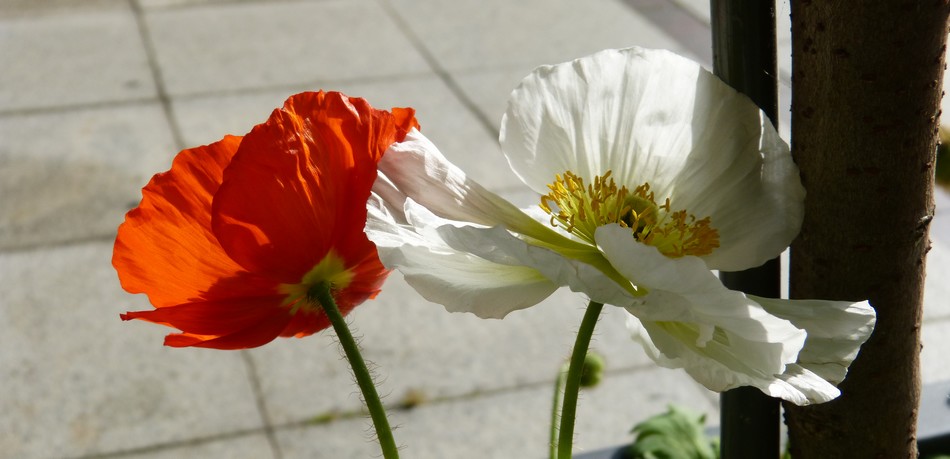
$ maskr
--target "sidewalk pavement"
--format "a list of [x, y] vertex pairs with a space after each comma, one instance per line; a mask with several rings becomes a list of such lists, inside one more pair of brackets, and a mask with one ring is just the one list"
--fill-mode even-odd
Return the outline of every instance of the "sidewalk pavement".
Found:
[[[140, 189], [154, 173], [167, 170], [176, 151], [249, 131], [292, 93], [323, 88], [366, 98], [376, 107], [413, 106], [427, 136], [476, 179], [522, 205], [532, 202], [499, 153], [496, 130], [509, 92], [534, 66], [569, 60], [606, 48], [636, 45], [669, 49], [709, 64], [708, 15], [698, 0], [443, 0], [0, 0], [0, 323], [0, 458], [363, 458], [378, 455], [368, 420], [360, 416], [361, 402], [330, 332], [303, 339], [284, 339], [247, 352], [162, 348], [163, 326], [118, 320], [118, 313], [149, 308], [146, 298], [123, 293], [109, 261], [116, 227], [140, 198]], [[349, 317], [377, 374], [406, 458], [545, 458], [552, 380], [569, 351], [586, 302], [578, 295], [561, 291], [539, 306], [494, 322], [448, 312], [419, 298], [396, 273], [378, 298], [361, 306]], [[580, 451], [626, 442], [632, 425], [674, 403], [689, 406], [718, 423], [717, 396], [699, 386], [682, 372], [657, 368], [627, 336], [619, 309], [607, 308], [592, 347], [607, 356], [609, 375], [599, 387], [582, 393], [576, 438]], [[939, 196], [930, 260], [923, 356], [925, 382], [950, 378], [950, 368], [940, 361], [950, 349], [950, 287], [943, 281], [950, 276], [950, 197]], [[787, 32], [781, 42], [787, 55]]]

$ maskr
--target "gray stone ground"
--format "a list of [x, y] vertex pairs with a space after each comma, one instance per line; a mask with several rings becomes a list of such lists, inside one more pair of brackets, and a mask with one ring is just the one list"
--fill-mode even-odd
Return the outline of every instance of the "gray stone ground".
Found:
[[[0, 458], [363, 458], [378, 454], [347, 368], [329, 332], [301, 340], [283, 340], [246, 352], [162, 348], [163, 326], [119, 322], [120, 312], [149, 308], [146, 298], [122, 292], [110, 263], [114, 231], [152, 173], [166, 170], [177, 150], [245, 132], [296, 91], [326, 88], [368, 98], [375, 106], [413, 105], [428, 136], [474, 177], [517, 202], [531, 202], [497, 150], [497, 126], [508, 93], [534, 66], [568, 60], [605, 48], [635, 45], [666, 48], [709, 63], [708, 15], [703, 0], [313, 0], [0, 0], [0, 407]], [[380, 297], [359, 307], [351, 316], [368, 358], [375, 363], [406, 458], [545, 458], [547, 418], [554, 374], [569, 351], [585, 300], [567, 291], [503, 321], [484, 321], [423, 302], [395, 274]], [[609, 373], [603, 385], [582, 395], [577, 433], [577, 447], [587, 451], [626, 441], [631, 425], [673, 403], [688, 405], [718, 421], [717, 398], [680, 372], [656, 368], [627, 336], [618, 310], [611, 310], [601, 320], [593, 347], [608, 356]], [[940, 193], [930, 258], [923, 352], [925, 382], [950, 378], [950, 368], [941, 361], [950, 348], [950, 197]], [[780, 38], [787, 76], [788, 24]], [[397, 408], [419, 398], [424, 402], [411, 410]]]

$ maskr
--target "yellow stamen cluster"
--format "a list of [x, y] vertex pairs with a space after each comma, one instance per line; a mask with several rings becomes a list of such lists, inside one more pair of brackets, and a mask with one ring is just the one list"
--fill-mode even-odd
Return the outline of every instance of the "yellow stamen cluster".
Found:
[[551, 226], [560, 227], [593, 244], [596, 227], [614, 223], [629, 228], [636, 240], [657, 247], [664, 255], [675, 258], [688, 255], [699, 256], [709, 254], [720, 245], [717, 230], [713, 228], [709, 217], [698, 219], [684, 210], [672, 211], [668, 197], [661, 206], [657, 204], [648, 182], [635, 188], [632, 192], [625, 186], [618, 187], [612, 177], [612, 171], [608, 170], [604, 175], [595, 177], [593, 184], [585, 185], [583, 179], [569, 171], [555, 176], [555, 181], [547, 186], [551, 192], [541, 198], [540, 207], [551, 216], [550, 220]]

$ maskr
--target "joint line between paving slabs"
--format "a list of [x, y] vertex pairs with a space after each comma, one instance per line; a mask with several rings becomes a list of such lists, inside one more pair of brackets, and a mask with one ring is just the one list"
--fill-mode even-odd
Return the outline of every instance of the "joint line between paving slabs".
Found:
[[115, 459], [124, 458], [128, 459], [142, 455], [196, 446], [246, 437], [260, 433], [260, 429], [245, 429], [207, 436], [194, 438], [183, 440], [179, 440], [107, 452], [102, 452], [67, 457], [64, 459]]
[[169, 96], [166, 89], [159, 64], [157, 58], [154, 45], [143, 10], [138, 0], [128, 0], [134, 15], [140, 35], [146, 54], [151, 74], [154, 82], [157, 95], [176, 147], [180, 150], [185, 148], [181, 131], [174, 117]]
[[444, 67], [442, 67], [436, 58], [423, 42], [420, 37], [415, 34], [406, 20], [390, 5], [389, 0], [377, 0], [377, 2], [393, 20], [399, 28], [427, 63], [430, 68], [443, 82], [456, 97], [476, 118], [485, 130], [497, 140], [499, 134], [499, 127], [483, 113]]
[[276, 437], [275, 430], [269, 415], [255, 364], [252, 357], [247, 350], [239, 352], [245, 364], [257, 408], [262, 421], [265, 434], [275, 459], [282, 459], [282, 452]]

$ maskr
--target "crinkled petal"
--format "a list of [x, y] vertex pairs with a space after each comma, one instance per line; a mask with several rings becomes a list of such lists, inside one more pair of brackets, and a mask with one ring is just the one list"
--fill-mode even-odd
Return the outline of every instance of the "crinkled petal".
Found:
[[219, 336], [231, 334], [261, 321], [278, 310], [285, 315], [289, 315], [288, 308], [279, 308], [284, 296], [271, 296], [188, 303], [180, 305], [145, 311], [129, 312], [121, 316], [123, 320], [139, 319], [176, 328], [186, 333], [198, 335], [212, 335]]
[[281, 306], [282, 296], [240, 298], [218, 301], [197, 302], [145, 311], [129, 312], [121, 316], [123, 320], [139, 319], [179, 329], [184, 333], [167, 335], [165, 344], [174, 347], [196, 346], [223, 349], [238, 349], [256, 347], [275, 339], [292, 319], [289, 309]]
[[511, 312], [533, 306], [546, 298], [558, 287], [530, 268], [493, 263], [466, 253], [438, 251], [428, 247], [405, 245], [391, 252], [387, 258], [404, 276], [408, 284], [427, 300], [444, 306], [450, 312], [470, 312], [481, 318], [503, 318]]
[[473, 180], [469, 179], [462, 170], [448, 161], [434, 145], [417, 130], [412, 130], [403, 142], [392, 145], [379, 164], [380, 179], [374, 185], [377, 195], [398, 213], [406, 199], [410, 198], [428, 209], [436, 216], [450, 220], [473, 223], [485, 226], [503, 226], [514, 232], [569, 249], [586, 250], [584, 245], [573, 241], [527, 215], [508, 201], [489, 191]]
[[469, 226], [444, 225], [438, 228], [439, 235], [453, 248], [494, 262], [527, 266], [539, 272], [556, 285], [569, 287], [573, 291], [585, 294], [593, 301], [605, 304], [622, 305], [637, 301], [636, 296], [638, 292], [629, 282], [611, 269], [612, 277], [597, 266], [603, 264], [595, 254], [588, 258], [592, 262], [587, 262], [565, 256], [552, 249], [534, 245], [516, 236], [499, 226], [489, 228]]
[[449, 247], [438, 235], [435, 227], [447, 223], [410, 200], [406, 201], [407, 210], [400, 209], [395, 216], [381, 199], [375, 196], [370, 201], [366, 230], [367, 236], [376, 243], [380, 257], [386, 266], [399, 269], [409, 284], [427, 300], [444, 305], [449, 312], [470, 312], [482, 318], [502, 318], [510, 312], [537, 304], [559, 288], [533, 269], [515, 264], [496, 263]]
[[[627, 301], [637, 290], [614, 269], [593, 246], [572, 239], [550, 227], [466, 177], [464, 173], [445, 159], [434, 145], [418, 132], [412, 130], [403, 142], [393, 145], [380, 163], [380, 173], [374, 186], [374, 192], [391, 217], [399, 223], [413, 225], [406, 214], [411, 202], [417, 202], [435, 216], [444, 220], [436, 233], [431, 230], [438, 225], [412, 229], [426, 237], [450, 242], [452, 250], [465, 252], [499, 264], [527, 266], [542, 273], [552, 282], [588, 294], [594, 301], [610, 303], [621, 297]], [[379, 245], [398, 246], [398, 241], [384, 242], [385, 232], [374, 235], [370, 227], [371, 239]], [[516, 254], [506, 256], [506, 250], [516, 250]]]
[[[694, 257], [670, 258], [663, 255], [654, 247], [638, 243], [629, 244], [630, 231], [616, 224], [598, 228], [595, 238], [601, 250], [618, 271], [636, 284], [646, 288], [649, 293], [633, 302], [621, 305], [646, 323], [651, 336], [662, 331], [664, 335], [687, 341], [683, 345], [695, 350], [700, 356], [714, 360], [739, 373], [768, 377], [785, 372], [785, 365], [796, 362], [805, 340], [805, 332], [787, 320], [771, 315], [756, 302], [742, 293], [725, 288], [700, 259]], [[716, 372], [710, 372], [701, 382], [711, 388], [732, 381]], [[656, 344], [661, 351], [673, 351], [673, 341]], [[685, 362], [703, 368], [702, 359], [692, 359]], [[724, 378], [719, 383], [709, 378]]]
[[568, 258], [595, 266], [620, 285], [629, 285], [590, 244], [577, 241], [538, 220], [534, 214], [530, 215], [467, 177], [461, 170], [446, 159], [430, 141], [414, 129], [406, 137], [405, 141], [392, 145], [379, 164], [379, 175], [374, 186], [374, 193], [384, 202], [391, 213], [404, 220], [403, 209], [408, 198], [420, 204], [436, 216], [447, 220], [459, 222], [459, 226], [470, 224], [486, 227], [501, 227], [531, 241], [532, 245], [546, 247]]
[[167, 335], [164, 344], [171, 347], [197, 347], [227, 350], [247, 349], [261, 346], [275, 340], [293, 319], [289, 314], [282, 314], [272, 309], [274, 313], [266, 317], [261, 321], [231, 334], [220, 336], [204, 336], [185, 333]]
[[212, 145], [181, 151], [169, 172], [156, 175], [143, 190], [142, 204], [128, 214], [116, 240], [113, 261], [126, 291], [147, 293], [156, 310], [129, 312], [122, 319], [141, 319], [180, 329], [182, 333], [167, 336], [166, 345], [235, 349], [259, 346], [279, 336], [306, 336], [329, 326], [324, 314], [303, 307], [291, 314], [282, 285], [301, 282], [301, 275], [314, 267], [331, 249], [340, 256], [353, 280], [333, 293], [343, 314], [377, 293], [388, 272], [377, 257], [375, 246], [364, 236], [365, 202], [376, 174], [376, 163], [391, 142], [402, 140], [410, 128], [417, 127], [413, 109], [393, 109], [392, 113], [372, 109], [364, 100], [320, 92], [294, 95], [268, 121], [243, 138], [230, 136]]
[[[632, 238], [628, 229], [613, 224], [598, 228], [594, 236], [603, 254], [619, 272], [635, 284], [643, 287], [650, 293], [638, 299], [638, 303], [623, 306], [643, 320], [684, 322], [723, 330], [730, 336], [737, 336], [757, 344], [761, 351], [768, 350], [759, 365], [772, 365], [771, 369], [763, 366], [761, 370], [770, 374], [778, 372], [784, 364], [794, 362], [804, 343], [805, 333], [789, 321], [770, 314], [758, 303], [741, 292], [727, 289], [699, 258], [689, 256], [678, 258], [668, 258], [654, 247], [637, 242]], [[675, 308], [675, 315], [665, 314], [664, 309]]]
[[[761, 298], [726, 289], [697, 257], [667, 258], [654, 248], [633, 241], [628, 230], [614, 224], [597, 229], [596, 237], [598, 245], [618, 271], [651, 292], [626, 309], [638, 319], [629, 321], [631, 329], [657, 363], [672, 368], [683, 368], [695, 379], [711, 390], [721, 391], [745, 385], [757, 387], [767, 394], [801, 405], [825, 402], [840, 395], [835, 385], [844, 379], [848, 367], [873, 328], [874, 312], [867, 304], [816, 300], [785, 300]], [[661, 317], [653, 310], [679, 306], [682, 315], [669, 319]]]
[[169, 171], [155, 175], [142, 191], [143, 197], [138, 207], [128, 212], [124, 223], [119, 227], [112, 259], [123, 288], [131, 293], [146, 293], [154, 307], [168, 307], [194, 301], [261, 295], [275, 292], [277, 281], [247, 272], [227, 255], [212, 233], [211, 226], [212, 197], [220, 186], [224, 168], [229, 164], [241, 141], [240, 137], [229, 136], [216, 143], [182, 151], [176, 157]]
[[[709, 216], [720, 237], [720, 247], [708, 255], [702, 257], [710, 268], [727, 271], [741, 270], [757, 266], [779, 255], [799, 233], [804, 213], [805, 190], [800, 181], [799, 170], [792, 160], [788, 147], [779, 137], [763, 114], [763, 126], [757, 157], [749, 153], [755, 149], [750, 146], [744, 150], [726, 145], [712, 148], [708, 157], [700, 161], [690, 161], [676, 179], [676, 187], [673, 193], [677, 204], [698, 217]], [[717, 174], [712, 163], [722, 163], [721, 171]], [[710, 139], [709, 143], [725, 139]]]
[[670, 323], [641, 321], [631, 314], [628, 318], [627, 325], [636, 340], [642, 344], [647, 354], [659, 365], [675, 369], [682, 368], [695, 380], [711, 390], [719, 392], [743, 386], [756, 387], [768, 395], [786, 400], [799, 405], [828, 402], [841, 394], [834, 385], [808, 370], [794, 363], [785, 365], [780, 373], [766, 373], [748, 363], [748, 354], [757, 351], [758, 343], [718, 332], [703, 346], [696, 346], [694, 338], [698, 333], [694, 328], [682, 323]]
[[376, 175], [376, 165], [385, 150], [405, 133], [409, 126], [397, 126], [394, 122], [415, 123], [411, 117], [395, 117], [389, 112], [373, 109], [364, 99], [350, 98], [338, 93], [300, 93], [288, 99], [283, 108], [274, 111], [268, 121], [255, 127], [245, 138], [224, 176], [224, 180], [214, 200], [212, 225], [215, 234], [229, 255], [249, 271], [271, 273], [285, 283], [296, 283], [332, 249], [344, 259], [344, 264], [349, 267], [370, 256], [372, 248], [360, 230], [364, 227], [366, 202]]
[[[293, 316], [280, 333], [280, 337], [293, 337], [300, 338], [311, 335], [317, 332], [330, 327], [331, 325], [327, 317], [323, 312], [305, 308], [301, 308]], [[348, 308], [347, 312], [351, 311], [354, 306]], [[340, 312], [343, 313], [342, 307]]]
[[778, 255], [798, 233], [803, 213], [803, 189], [788, 150], [766, 118], [751, 101], [690, 60], [666, 51], [631, 48], [622, 50], [607, 50], [566, 63], [538, 68], [512, 92], [502, 123], [500, 138], [505, 155], [518, 176], [534, 190], [544, 195], [556, 175], [569, 171], [589, 182], [611, 170], [617, 183], [632, 189], [647, 182], [660, 200], [670, 197], [674, 210], [684, 209], [699, 218], [708, 216], [719, 233], [721, 247], [704, 258], [711, 269], [738, 270], [756, 266]]
[[787, 366], [785, 372], [776, 377], [782, 382], [770, 384], [768, 393], [774, 397], [780, 398], [801, 406], [831, 401], [839, 396], [840, 392], [835, 383], [830, 382], [821, 376], [803, 366], [796, 363]]
[[813, 300], [790, 300], [763, 298], [750, 295], [749, 297], [759, 303], [769, 313], [787, 320], [807, 332], [807, 338], [796, 363], [803, 368], [834, 384], [838, 384], [845, 379], [848, 369], [862, 346], [873, 330], [877, 315], [867, 301], [854, 303], [845, 301]]

